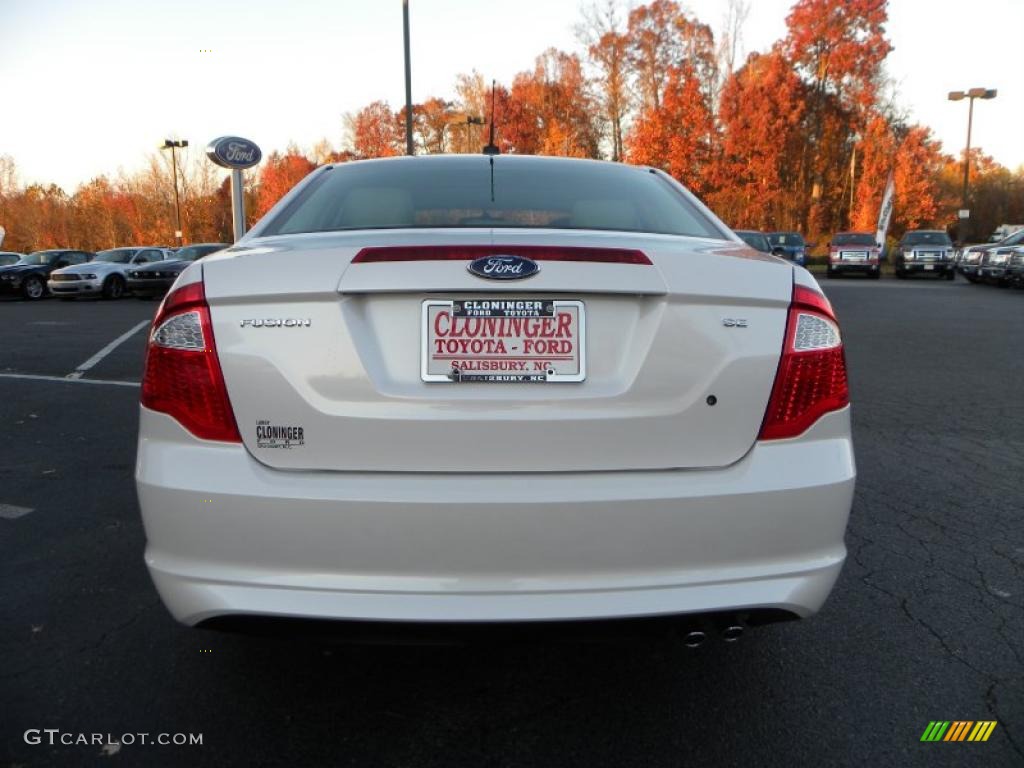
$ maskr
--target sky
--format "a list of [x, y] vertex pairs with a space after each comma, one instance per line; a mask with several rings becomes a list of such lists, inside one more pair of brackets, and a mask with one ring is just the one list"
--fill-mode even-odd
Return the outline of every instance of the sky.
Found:
[[[401, 0], [130, 0], [0, 0], [0, 93], [4, 117], [0, 124], [0, 153], [13, 156], [23, 182], [55, 182], [70, 191], [93, 176], [138, 170], [166, 136], [187, 139], [196, 152], [220, 134], [240, 135], [258, 142], [265, 154], [294, 142], [307, 149], [324, 137], [337, 147], [344, 142], [344, 115], [380, 98], [397, 108], [404, 103]], [[930, 126], [950, 154], [961, 152], [966, 136], [967, 102], [948, 102], [946, 92], [980, 86], [999, 89], [996, 100], [976, 102], [972, 143], [1011, 169], [1024, 165], [1024, 63], [1018, 38], [1024, 26], [1024, 0], [890, 0], [888, 34], [895, 49], [885, 65], [898, 86], [898, 101], [915, 121]], [[507, 83], [547, 47], [581, 51], [573, 30], [589, 0], [523, 0], [410, 0], [414, 103], [434, 95], [453, 98], [456, 75], [473, 70]], [[744, 32], [743, 51], [765, 50], [785, 34], [785, 18], [793, 0], [753, 0]], [[689, 0], [682, 5], [717, 30], [722, 26], [727, 0]]]

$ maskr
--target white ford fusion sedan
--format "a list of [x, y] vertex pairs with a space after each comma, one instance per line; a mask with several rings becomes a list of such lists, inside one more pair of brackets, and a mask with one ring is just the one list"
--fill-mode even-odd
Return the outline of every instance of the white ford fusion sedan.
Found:
[[855, 474], [843, 343], [832, 308], [807, 270], [750, 249], [681, 185], [655, 169], [591, 161], [515, 156], [462, 155], [375, 160], [321, 167], [301, 182], [236, 245], [186, 268], [156, 313], [150, 336], [141, 399], [137, 486], [147, 538], [146, 562], [164, 603], [179, 621], [195, 626], [238, 617], [447, 622], [508, 622], [660, 616], [724, 616], [751, 622], [811, 615], [822, 606], [841, 569]]

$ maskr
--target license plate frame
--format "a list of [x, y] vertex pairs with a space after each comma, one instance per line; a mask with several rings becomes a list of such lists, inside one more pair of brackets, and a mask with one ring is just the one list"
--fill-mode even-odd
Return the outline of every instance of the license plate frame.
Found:
[[[587, 373], [586, 307], [582, 300], [508, 296], [488, 296], [451, 299], [425, 299], [421, 305], [420, 333], [421, 339], [420, 365], [421, 381], [429, 383], [579, 383], [585, 381]], [[573, 346], [572, 360], [567, 362], [563, 353], [555, 352], [535, 355], [489, 354], [478, 356], [467, 354], [462, 359], [515, 362], [517, 366], [526, 365], [525, 370], [463, 371], [457, 366], [458, 359], [451, 361], [451, 368], [445, 373], [439, 372], [439, 356], [432, 354], [432, 343], [435, 339], [431, 323], [437, 310], [449, 309], [453, 318], [496, 319], [496, 328], [509, 327], [508, 323], [517, 318], [525, 320], [550, 318], [558, 322], [565, 314], [571, 315], [568, 330]], [[540, 314], [534, 311], [535, 307], [524, 311], [528, 314], [519, 314], [520, 310], [506, 308], [521, 302], [531, 305], [541, 305]], [[494, 336], [486, 338], [514, 339], [519, 337], [509, 336]], [[538, 365], [549, 358], [546, 368], [539, 370]], [[559, 323], [555, 322], [549, 327], [557, 331]], [[499, 309], [491, 310], [489, 304], [497, 304]], [[503, 319], [507, 319], [505, 326], [497, 325]], [[564, 365], [568, 362], [579, 363], [576, 365]], [[481, 311], [479, 306], [489, 306]]]
[[932, 264], [924, 264], [922, 268], [926, 271], [934, 271], [936, 265]]

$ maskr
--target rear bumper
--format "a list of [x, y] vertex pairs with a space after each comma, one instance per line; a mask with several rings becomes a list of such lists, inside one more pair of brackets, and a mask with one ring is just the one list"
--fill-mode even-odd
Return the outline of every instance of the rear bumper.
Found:
[[821, 608], [846, 558], [843, 538], [853, 493], [855, 470], [847, 409], [825, 417], [799, 439], [757, 444], [744, 459], [725, 469], [544, 474], [343, 473], [272, 470], [252, 459], [242, 446], [196, 441], [167, 416], [142, 409], [136, 478], [148, 543], [145, 560], [159, 592], [172, 614], [186, 625], [230, 615], [405, 621], [516, 621], [632, 617], [770, 608], [807, 616]]

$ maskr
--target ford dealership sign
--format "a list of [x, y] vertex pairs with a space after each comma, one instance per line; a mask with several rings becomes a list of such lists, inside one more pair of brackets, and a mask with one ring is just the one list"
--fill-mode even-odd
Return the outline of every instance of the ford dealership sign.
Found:
[[216, 164], [226, 168], [240, 170], [253, 167], [261, 161], [262, 155], [260, 148], [250, 140], [234, 136], [226, 136], [215, 139], [209, 143], [206, 150], [208, 158]]

